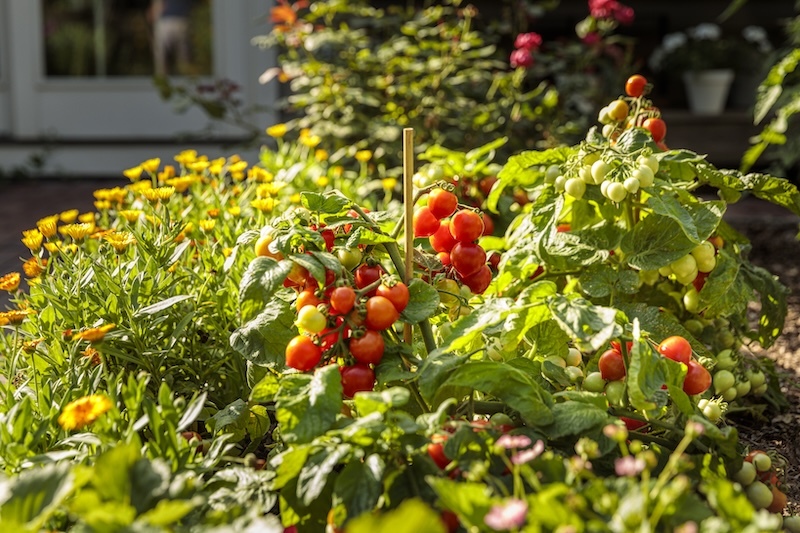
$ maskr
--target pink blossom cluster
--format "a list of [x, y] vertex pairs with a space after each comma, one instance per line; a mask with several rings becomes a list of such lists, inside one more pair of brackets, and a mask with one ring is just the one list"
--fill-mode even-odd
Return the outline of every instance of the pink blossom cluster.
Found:
[[542, 38], [538, 33], [532, 32], [527, 33], [522, 33], [517, 36], [514, 43], [515, 49], [510, 56], [510, 63], [513, 68], [521, 67], [527, 69], [534, 65], [534, 61], [533, 52], [539, 49], [542, 43]]
[[588, 0], [588, 3], [591, 16], [597, 19], [615, 19], [619, 24], [628, 25], [632, 23], [634, 19], [634, 10], [630, 7], [620, 3], [618, 0]]

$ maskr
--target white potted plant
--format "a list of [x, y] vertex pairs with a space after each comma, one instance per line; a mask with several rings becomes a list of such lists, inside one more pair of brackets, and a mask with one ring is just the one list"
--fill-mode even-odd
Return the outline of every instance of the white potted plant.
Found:
[[734, 68], [736, 64], [734, 41], [723, 36], [721, 28], [714, 23], [704, 23], [680, 32], [666, 34], [660, 46], [651, 54], [650, 65], [655, 70], [675, 73], [683, 79], [690, 109], [693, 113], [705, 115], [718, 115], [725, 109], [726, 102], [735, 73]]

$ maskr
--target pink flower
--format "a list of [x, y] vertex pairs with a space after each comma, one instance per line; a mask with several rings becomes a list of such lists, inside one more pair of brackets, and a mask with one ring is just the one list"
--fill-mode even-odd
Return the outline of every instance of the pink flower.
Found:
[[620, 5], [618, 10], [614, 14], [615, 20], [621, 24], [625, 25], [629, 25], [633, 23], [634, 19], [634, 10], [628, 6]]
[[524, 464], [533, 460], [539, 456], [544, 450], [545, 446], [542, 440], [538, 440], [532, 448], [520, 451], [511, 457], [511, 462], [516, 465]]
[[494, 505], [487, 514], [484, 519], [485, 524], [496, 530], [502, 531], [509, 530], [522, 526], [525, 522], [528, 509], [528, 505], [525, 501], [517, 499], [511, 499], [502, 505]]
[[521, 48], [513, 51], [510, 56], [510, 63], [511, 67], [515, 68], [519, 67], [526, 68], [530, 68], [534, 63], [534, 59], [532, 55], [530, 50]]
[[589, 9], [591, 16], [598, 19], [611, 18], [620, 6], [618, 0], [589, 0], [588, 3]]
[[516, 49], [524, 49], [533, 51], [538, 49], [542, 43], [542, 37], [538, 33], [532, 32], [527, 33], [522, 33], [517, 35], [514, 45]]
[[531, 439], [524, 435], [513, 435], [503, 434], [496, 442], [497, 446], [507, 449], [516, 449], [525, 448], [531, 445], [532, 443]]
[[599, 32], [589, 32], [583, 37], [582, 42], [589, 46], [597, 45], [595, 44], [599, 43], [601, 38]]
[[646, 466], [644, 460], [630, 456], [627, 456], [616, 459], [615, 463], [615, 471], [618, 476], [623, 476], [634, 477], [643, 471]]

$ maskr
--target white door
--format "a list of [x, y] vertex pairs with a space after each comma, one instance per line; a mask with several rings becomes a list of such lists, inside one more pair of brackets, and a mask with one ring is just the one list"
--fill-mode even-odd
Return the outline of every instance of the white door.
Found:
[[[118, 169], [137, 162], [136, 157], [154, 157], [183, 148], [176, 145], [239, 139], [244, 135], [240, 128], [218, 124], [209, 129], [210, 119], [196, 105], [179, 112], [177, 104], [161, 97], [155, 83], [157, 56], [165, 57], [166, 73], [170, 82], [214, 98], [220, 95], [218, 80], [231, 80], [237, 87], [228, 97], [239, 99], [244, 107], [272, 104], [274, 90], [258, 85], [258, 75], [274, 63], [274, 55], [250, 45], [251, 36], [267, 33], [270, 0], [181, 0], [190, 7], [188, 18], [177, 15], [164, 19], [173, 46], [156, 46], [157, 16], [151, 12], [151, 0], [0, 0], [0, 134], [20, 145], [32, 146], [39, 142], [46, 146], [51, 165], [71, 173], [106, 173], [105, 169], [94, 171], [79, 153], [81, 148], [93, 147], [93, 164]], [[254, 115], [252, 120], [269, 125], [272, 113]], [[119, 161], [120, 150], [130, 152], [130, 160]]]

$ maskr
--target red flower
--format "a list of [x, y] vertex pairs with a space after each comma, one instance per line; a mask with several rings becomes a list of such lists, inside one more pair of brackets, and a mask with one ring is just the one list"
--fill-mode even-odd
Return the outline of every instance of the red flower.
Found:
[[600, 41], [600, 34], [597, 32], [590, 32], [584, 36], [582, 40], [584, 44], [589, 45], [587, 46], [592, 46], [596, 44]]
[[634, 10], [628, 6], [620, 5], [619, 9], [615, 12], [614, 17], [619, 23], [625, 25], [629, 25], [633, 23], [634, 19]]
[[515, 48], [529, 50], [533, 51], [538, 49], [542, 43], [542, 37], [538, 33], [532, 32], [527, 33], [522, 33], [517, 35], [514, 44]]
[[514, 68], [521, 67], [526, 69], [531, 67], [534, 63], [534, 59], [529, 49], [520, 48], [513, 51], [510, 56], [510, 65]]

